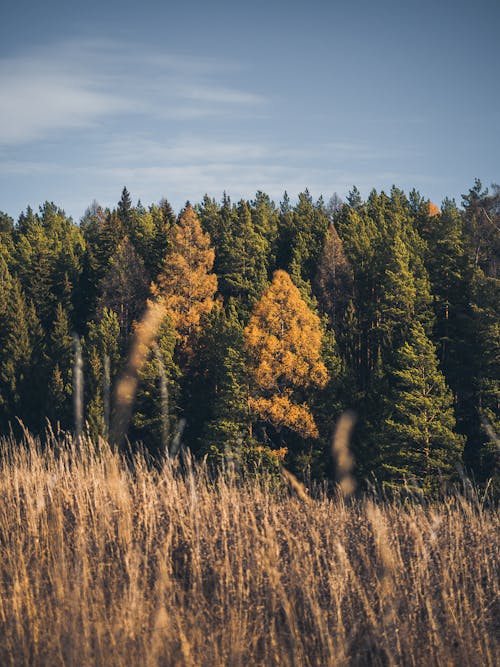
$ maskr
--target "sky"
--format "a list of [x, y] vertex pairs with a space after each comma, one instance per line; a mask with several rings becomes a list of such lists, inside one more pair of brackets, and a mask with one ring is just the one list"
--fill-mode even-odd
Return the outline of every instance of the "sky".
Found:
[[93, 200], [110, 207], [118, 201], [123, 185], [146, 206], [166, 197], [178, 211], [188, 199], [198, 203], [205, 193], [219, 200], [225, 190], [233, 201], [252, 198], [260, 189], [279, 202], [285, 189], [292, 199], [307, 186], [314, 197], [345, 196], [355, 184], [366, 197], [372, 188], [389, 190], [393, 183], [407, 191], [414, 187], [438, 205], [446, 196], [460, 201], [478, 176], [486, 186], [500, 181], [500, 1], [422, 0], [278, 1], [200, 1], [56, 0], [2, 0], [0, 8], [0, 209], [15, 218], [29, 205], [36, 210], [46, 200], [53, 201], [78, 221]]

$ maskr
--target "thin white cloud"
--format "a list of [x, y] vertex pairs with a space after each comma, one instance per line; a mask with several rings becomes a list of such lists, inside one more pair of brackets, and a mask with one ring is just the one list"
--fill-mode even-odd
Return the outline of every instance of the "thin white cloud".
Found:
[[125, 102], [118, 96], [92, 90], [82, 81], [53, 73], [41, 75], [37, 72], [24, 71], [19, 66], [15, 74], [0, 75], [0, 85], [3, 97], [0, 107], [0, 143], [11, 144], [42, 138], [52, 131], [89, 126], [99, 117], [119, 113]]
[[225, 88], [211, 88], [200, 86], [182, 86], [179, 91], [180, 96], [184, 98], [200, 102], [226, 105], [227, 104], [244, 105], [248, 104], [253, 105], [265, 102], [264, 97], [256, 94]]
[[[250, 198], [260, 189], [279, 200], [285, 189], [292, 195], [309, 186], [313, 196], [346, 193], [354, 182], [362, 189], [388, 187], [394, 182], [421, 182], [422, 177], [398, 172], [396, 166], [419, 154], [413, 146], [375, 148], [371, 142], [340, 140], [340, 130], [334, 127], [325, 142], [272, 136], [270, 132], [280, 117], [277, 100], [268, 100], [257, 92], [243, 89], [245, 78], [235, 63], [136, 49], [132, 51], [115, 42], [79, 41], [62, 43], [39, 52], [0, 61], [0, 88], [4, 97], [0, 110], [0, 145], [4, 144], [3, 157], [0, 151], [0, 174], [5, 182], [22, 175], [31, 197], [36, 188], [79, 217], [82, 198], [88, 193], [89, 203], [95, 196], [105, 205], [114, 205], [124, 184], [146, 204], [167, 195], [177, 207], [188, 198], [196, 202], [205, 192], [218, 197], [225, 188], [233, 198]], [[274, 116], [274, 123], [266, 127], [253, 123], [246, 128], [244, 120], [265, 115]], [[74, 137], [75, 154], [68, 148]]]
[[183, 120], [231, 114], [239, 107], [256, 107], [264, 103], [263, 97], [255, 93], [226, 85], [221, 81], [230, 69], [226, 64], [210, 59], [190, 58], [182, 55], [142, 52], [137, 48], [132, 55], [123, 45], [98, 41], [77, 41], [59, 44], [29, 55], [0, 59], [0, 88], [2, 92], [2, 103], [0, 107], [0, 144], [16, 144], [45, 138], [58, 131], [92, 126], [98, 122], [133, 114], [144, 119]]

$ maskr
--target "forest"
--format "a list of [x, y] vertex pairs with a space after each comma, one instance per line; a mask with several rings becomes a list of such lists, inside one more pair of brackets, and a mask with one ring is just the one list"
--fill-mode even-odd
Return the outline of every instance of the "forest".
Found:
[[[498, 476], [498, 437], [500, 425], [500, 186], [485, 188], [477, 179], [460, 204], [445, 198], [440, 209], [415, 190], [407, 194], [394, 186], [389, 193], [372, 191], [365, 201], [355, 186], [343, 202], [338, 195], [315, 201], [306, 189], [293, 202], [286, 193], [278, 204], [260, 190], [253, 200], [234, 203], [226, 193], [220, 202], [206, 195], [199, 204], [187, 203], [177, 216], [166, 199], [146, 207], [124, 188], [115, 209], [92, 203], [77, 224], [52, 202], [44, 202], [37, 213], [28, 207], [16, 220], [0, 213], [0, 433], [18, 438], [22, 433], [75, 432], [75, 391], [81, 393], [83, 433], [95, 440], [101, 437], [122, 447], [142, 446], [152, 457], [184, 447], [215, 466], [235, 465], [244, 471], [285, 466], [302, 479], [325, 480], [335, 475], [330, 452], [332, 433], [340, 415], [350, 410], [356, 421], [351, 443], [357, 481], [361, 488], [373, 483], [391, 490], [406, 486], [428, 493], [451, 486], [465, 474], [480, 485]], [[130, 418], [122, 431], [117, 430], [120, 380], [127, 372], [135, 340], [141, 340], [148, 310], [161, 304], [161, 317], [137, 367]], [[83, 388], [75, 381], [77, 372], [83, 379]]]

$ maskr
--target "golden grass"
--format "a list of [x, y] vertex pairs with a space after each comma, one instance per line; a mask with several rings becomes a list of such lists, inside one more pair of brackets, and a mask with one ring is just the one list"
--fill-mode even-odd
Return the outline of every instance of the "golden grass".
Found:
[[168, 461], [154, 469], [139, 454], [128, 462], [103, 443], [49, 444], [43, 453], [33, 439], [22, 445], [5, 441], [0, 469], [0, 665], [366, 665], [495, 665], [499, 653], [498, 515], [474, 499], [454, 497], [440, 504], [427, 505], [344, 500], [340, 492], [335, 498], [302, 496], [288, 489], [274, 490], [264, 481], [239, 483], [226, 477], [211, 482], [203, 466]]

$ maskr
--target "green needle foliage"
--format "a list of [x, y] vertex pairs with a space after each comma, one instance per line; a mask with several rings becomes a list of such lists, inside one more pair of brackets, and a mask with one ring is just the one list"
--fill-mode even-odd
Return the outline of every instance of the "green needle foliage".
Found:
[[[227, 460], [243, 450], [254, 461], [271, 456], [276, 470], [286, 452], [285, 464], [294, 472], [322, 479], [335, 475], [330, 454], [331, 437], [340, 414], [351, 409], [358, 416], [351, 444], [359, 490], [375, 478], [393, 490], [406, 484], [430, 493], [454, 483], [457, 465], [484, 485], [498, 474], [500, 418], [500, 187], [486, 188], [477, 180], [459, 205], [445, 198], [440, 208], [413, 189], [408, 196], [396, 186], [388, 192], [371, 191], [365, 200], [355, 186], [343, 202], [338, 195], [315, 201], [307, 189], [294, 198], [285, 193], [279, 205], [259, 190], [254, 198], [233, 203], [226, 192], [220, 202], [206, 195], [198, 205], [187, 204], [177, 216], [166, 199], [146, 207], [124, 187], [116, 207], [104, 208], [94, 201], [77, 224], [52, 202], [22, 212], [16, 222], [0, 211], [0, 433], [8, 433], [22, 421], [37, 434], [50, 423], [73, 430], [73, 335], [82, 340], [84, 421], [90, 435], [108, 437], [117, 380], [127, 367], [132, 341], [149, 298], [161, 302], [168, 313], [156, 339], [141, 353], [128, 438], [156, 455], [175, 439], [198, 455]], [[276, 274], [294, 290], [292, 299], [277, 291], [261, 322], [266, 345], [251, 345], [245, 335]], [[305, 359], [312, 348], [315, 368], [325, 369], [318, 383]], [[298, 303], [304, 317], [295, 317]]]
[[453, 398], [438, 367], [434, 344], [427, 338], [421, 323], [415, 322], [410, 329], [408, 339], [396, 352], [395, 367], [392, 371], [393, 388], [388, 398], [389, 415], [386, 419], [381, 465], [386, 477], [391, 484], [400, 484], [406, 481], [420, 486], [425, 490], [430, 490], [441, 481], [448, 481], [454, 473], [463, 448], [463, 438], [454, 432], [455, 422], [453, 411]]

